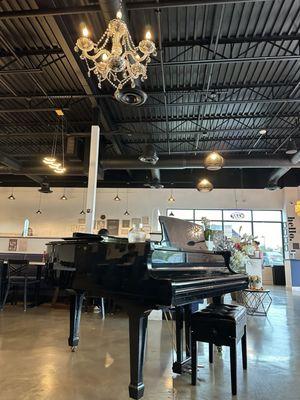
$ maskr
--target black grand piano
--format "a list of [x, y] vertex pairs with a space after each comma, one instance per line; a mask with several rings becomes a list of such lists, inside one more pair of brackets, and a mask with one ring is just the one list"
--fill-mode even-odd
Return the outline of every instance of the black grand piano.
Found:
[[[129, 396], [134, 399], [140, 399], [144, 392], [143, 373], [144, 355], [148, 316], [153, 309], [175, 308], [176, 312], [176, 333], [177, 359], [173, 366], [173, 372], [181, 373], [183, 364], [189, 359], [189, 323], [190, 305], [204, 298], [212, 298], [216, 302], [220, 302], [222, 295], [247, 288], [248, 280], [246, 275], [236, 273], [229, 268], [230, 253], [225, 251], [217, 252], [208, 251], [205, 245], [203, 230], [199, 225], [170, 217], [160, 217], [163, 238], [161, 242], [129, 243], [127, 239], [86, 234], [74, 234], [72, 238], [67, 238], [62, 241], [56, 241], [48, 244], [47, 278], [56, 286], [70, 291], [71, 296], [70, 315], [70, 329], [69, 344], [73, 350], [78, 346], [81, 309], [84, 296], [112, 298], [127, 311], [129, 319], [130, 355], [130, 373]], [[183, 327], [184, 323], [187, 348], [186, 358], [183, 358]]]

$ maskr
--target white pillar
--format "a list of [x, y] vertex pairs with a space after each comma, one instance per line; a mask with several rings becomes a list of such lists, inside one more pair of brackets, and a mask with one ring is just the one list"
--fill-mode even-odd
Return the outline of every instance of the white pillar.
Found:
[[100, 127], [92, 124], [91, 131], [90, 150], [89, 165], [88, 182], [88, 186], [86, 204], [86, 233], [93, 233], [94, 223], [95, 218], [96, 198], [97, 183], [98, 167], [99, 147], [100, 131]]

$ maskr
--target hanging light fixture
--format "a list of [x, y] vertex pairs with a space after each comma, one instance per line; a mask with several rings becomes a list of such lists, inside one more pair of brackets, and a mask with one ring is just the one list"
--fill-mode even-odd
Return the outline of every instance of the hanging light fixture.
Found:
[[211, 182], [210, 181], [206, 179], [201, 179], [203, 180], [199, 180], [196, 186], [197, 190], [201, 192], [205, 193], [209, 192], [213, 190], [213, 186]]
[[285, 153], [289, 155], [293, 155], [297, 153], [297, 147], [296, 143], [294, 139], [290, 138], [287, 144], [287, 147]]
[[169, 215], [169, 216], [173, 217], [174, 215], [175, 214], [171, 211]]
[[168, 202], [175, 202], [175, 198], [173, 194], [173, 187], [170, 192], [170, 197], [168, 198]]
[[82, 200], [82, 210], [80, 211], [80, 215], [84, 215], [87, 213], [83, 210], [85, 210], [85, 194], [86, 190], [84, 187], [83, 191]]
[[41, 199], [42, 193], [40, 192], [39, 200], [38, 209], [36, 212], [36, 214], [40, 215], [41, 213], [42, 215], [41, 206], [41, 201], [42, 197]]
[[[54, 172], [58, 174], [62, 174], [66, 172], [65, 164], [65, 160], [64, 137], [64, 120], [63, 115], [62, 113], [60, 120], [58, 120], [58, 122], [55, 133], [53, 139], [52, 146], [51, 155], [43, 158], [43, 163], [49, 166]], [[58, 141], [59, 133], [59, 129], [60, 131], [61, 140], [62, 152], [62, 162], [57, 161], [56, 153]], [[58, 125], [61, 120], [61, 126]]]
[[159, 159], [159, 158], [153, 145], [151, 144], [147, 144], [144, 148], [142, 153], [139, 157], [139, 160], [144, 163], [149, 163], [155, 165]]
[[212, 152], [206, 156], [204, 160], [204, 165], [207, 170], [211, 170], [215, 171], [220, 169], [223, 167], [224, 163], [224, 159], [219, 153], [215, 152]]
[[117, 189], [117, 193], [115, 197], [114, 196], [114, 201], [121, 201], [121, 198], [119, 196], [119, 189]]
[[14, 188], [12, 187], [11, 193], [8, 197], [9, 200], [15, 200], [14, 192]]
[[128, 189], [127, 187], [126, 196], [126, 209], [124, 213], [124, 216], [129, 216], [130, 214], [128, 210]]
[[64, 189], [63, 194], [60, 198], [60, 200], [67, 200], [66, 194], [65, 191], [65, 187]]
[[[91, 77], [91, 72], [95, 74], [98, 80], [98, 87], [101, 88], [103, 81], [107, 81], [116, 89], [115, 96], [117, 97], [118, 93], [127, 83], [131, 82], [131, 87], [135, 87], [135, 80], [139, 79], [143, 82], [147, 77], [147, 65], [151, 60], [150, 55], [156, 55], [156, 48], [154, 43], [151, 39], [151, 35], [150, 31], [146, 31], [145, 39], [139, 42], [138, 47], [134, 44], [126, 24], [122, 19], [122, 0], [121, 0], [119, 10], [116, 15], [116, 18], [110, 21], [106, 30], [96, 44], [89, 37], [89, 30], [85, 27], [82, 31], [82, 36], [76, 41], [75, 51], [81, 51], [80, 58], [85, 61], [88, 71], [88, 76]], [[111, 42], [111, 48], [108, 47]]]

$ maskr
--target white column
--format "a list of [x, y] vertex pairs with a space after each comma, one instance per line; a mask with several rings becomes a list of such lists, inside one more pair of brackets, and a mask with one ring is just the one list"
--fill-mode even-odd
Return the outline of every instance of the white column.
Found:
[[86, 204], [86, 233], [93, 233], [95, 217], [96, 197], [97, 183], [98, 167], [99, 147], [100, 131], [100, 127], [92, 124], [91, 131], [90, 150], [89, 165], [88, 182], [88, 186]]

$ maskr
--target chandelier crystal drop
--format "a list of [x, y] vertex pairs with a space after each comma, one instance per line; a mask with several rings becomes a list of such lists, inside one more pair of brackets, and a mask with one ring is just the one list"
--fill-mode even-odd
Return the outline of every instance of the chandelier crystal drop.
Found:
[[76, 41], [75, 52], [81, 52], [80, 58], [86, 62], [89, 78], [93, 72], [98, 80], [98, 87], [102, 88], [102, 82], [107, 81], [116, 89], [115, 96], [125, 85], [130, 83], [133, 89], [135, 86], [135, 80], [139, 79], [143, 82], [147, 77], [147, 66], [151, 59], [151, 55], [157, 55], [155, 44], [151, 39], [151, 32], [147, 32], [144, 39], [139, 42], [138, 46], [135, 45], [130, 34], [126, 23], [122, 20], [121, 3], [120, 4], [120, 10], [116, 13], [116, 18], [110, 21], [107, 28], [96, 44], [88, 37], [89, 33], [86, 27], [82, 30], [82, 36]]

